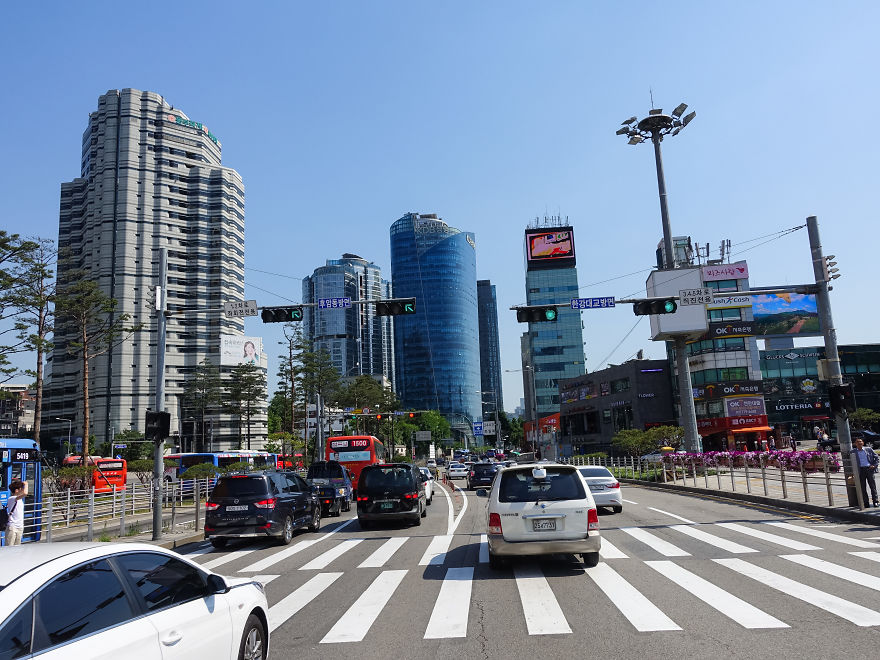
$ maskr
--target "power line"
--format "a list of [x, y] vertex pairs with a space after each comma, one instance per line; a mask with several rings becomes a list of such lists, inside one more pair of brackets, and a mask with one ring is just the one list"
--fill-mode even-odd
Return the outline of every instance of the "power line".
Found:
[[630, 335], [641, 322], [645, 317], [644, 316], [640, 316], [632, 327], [620, 341], [605, 358], [598, 363], [600, 365], [606, 364], [608, 360]]

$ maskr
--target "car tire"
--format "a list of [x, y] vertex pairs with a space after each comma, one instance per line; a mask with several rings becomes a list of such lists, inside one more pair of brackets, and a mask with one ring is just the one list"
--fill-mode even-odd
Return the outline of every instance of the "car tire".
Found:
[[251, 614], [248, 618], [245, 625], [239, 649], [238, 660], [254, 660], [266, 658], [267, 645], [268, 639], [265, 627], [260, 618], [255, 614]]
[[621, 513], [623, 509], [622, 505], [618, 505], [620, 506], [613, 506], [612, 509], [613, 513]]
[[308, 526], [309, 531], [314, 532], [319, 531], [321, 524], [321, 507], [317, 505], [313, 511], [312, 521], [311, 521]]
[[421, 518], [425, 518], [427, 515], [427, 502], [426, 505], [422, 510], [421, 513]]
[[432, 497], [426, 500], [427, 505], [429, 505], [429, 507], [432, 503], [433, 495]]
[[227, 545], [228, 539], [221, 537], [210, 538], [211, 545], [215, 548], [222, 549]]
[[489, 553], [489, 565], [492, 570], [503, 570], [505, 567], [506, 561], [499, 556], [490, 552]]
[[282, 532], [278, 539], [279, 544], [284, 545], [288, 545], [291, 541], [293, 537], [293, 523], [292, 519], [289, 515], [285, 517], [283, 525]]
[[412, 523], [413, 526], [420, 526], [421, 524], [421, 519], [422, 515], [420, 513], [419, 515], [415, 517]]
[[599, 552], [593, 552], [591, 553], [585, 553], [581, 555], [583, 562], [584, 566], [588, 568], [597, 566], [599, 562]]

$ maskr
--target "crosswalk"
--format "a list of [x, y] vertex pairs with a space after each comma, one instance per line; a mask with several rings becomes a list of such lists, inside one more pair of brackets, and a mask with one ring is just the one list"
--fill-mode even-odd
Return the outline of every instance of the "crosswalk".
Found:
[[[404, 620], [419, 624], [413, 634], [425, 640], [462, 638], [473, 632], [475, 616], [482, 616], [481, 599], [498, 599], [499, 589], [505, 593], [502, 603], [519, 603], [505, 607], [505, 616], [518, 616], [527, 635], [571, 635], [582, 612], [574, 611], [585, 603], [601, 604], [603, 616], [618, 617], [638, 633], [684, 632], [691, 621], [676, 604], [713, 611], [719, 619], [743, 629], [795, 629], [802, 618], [787, 619], [792, 609], [769, 608], [779, 594], [858, 626], [880, 626], [880, 543], [822, 528], [768, 521], [754, 522], [654, 525], [647, 528], [628, 526], [603, 530], [600, 565], [584, 570], [564, 561], [520, 561], [501, 573], [489, 570], [486, 534], [375, 537], [371, 538], [319, 536], [277, 549], [259, 545], [218, 553], [199, 547], [188, 555], [207, 569], [219, 567], [226, 574], [245, 573], [266, 584], [271, 631], [289, 623], [305, 608], [321, 608], [326, 596], [346, 605], [319, 617], [328, 625], [315, 633], [315, 642], [326, 645], [364, 641], [384, 612], [414, 597], [428, 608], [418, 616], [410, 611]], [[846, 585], [855, 585], [870, 597], [856, 597]], [[355, 589], [345, 585], [357, 575], [364, 575]], [[815, 556], [821, 551], [834, 551], [830, 558]], [[805, 536], [823, 546], [802, 542]]]

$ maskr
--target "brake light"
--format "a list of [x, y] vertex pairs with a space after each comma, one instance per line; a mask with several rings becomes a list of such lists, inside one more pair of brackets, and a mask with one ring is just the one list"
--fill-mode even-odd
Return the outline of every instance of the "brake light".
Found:
[[475, 476], [475, 472], [473, 470], [469, 472], [471, 477]]
[[620, 486], [619, 482], [615, 482], [612, 484], [607, 484], [606, 487], [610, 489], [619, 488]]
[[210, 501], [207, 501], [205, 505], [205, 509], [208, 511], [212, 511], [218, 509], [220, 505], [218, 503]]
[[277, 498], [272, 498], [264, 500], [253, 503], [258, 508], [271, 509], [275, 508], [277, 502]]
[[419, 492], [410, 492], [408, 493], [404, 493], [403, 496], [406, 499], [418, 499], [419, 495]]
[[588, 512], [588, 531], [599, 531], [599, 523], [597, 509], [590, 509]]
[[325, 505], [326, 504], [330, 504], [331, 502], [331, 500], [327, 499], [323, 501]]
[[502, 527], [500, 515], [497, 513], [490, 513], [489, 517], [488, 526], [488, 533], [491, 535], [502, 535]]
[[356, 499], [356, 501], [361, 502], [365, 502], [369, 501], [369, 497], [367, 496], [358, 496]]
[[205, 525], [204, 530], [208, 532], [212, 532], [215, 531], [215, 528], [207, 526], [206, 527]]

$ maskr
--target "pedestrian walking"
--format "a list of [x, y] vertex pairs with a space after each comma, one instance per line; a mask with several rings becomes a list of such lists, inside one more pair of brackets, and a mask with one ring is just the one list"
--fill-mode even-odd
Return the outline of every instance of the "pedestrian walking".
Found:
[[20, 545], [24, 527], [24, 499], [28, 492], [28, 483], [17, 480], [10, 483], [9, 489], [10, 493], [6, 508], [8, 515], [7, 527], [5, 531], [5, 546]]
[[874, 507], [878, 507], [878, 498], [874, 475], [880, 462], [880, 459], [871, 447], [865, 448], [863, 438], [857, 438], [854, 442], [854, 446], [859, 466], [859, 476], [865, 507], [870, 506], [868, 496], [868, 488], [870, 488], [871, 494], [871, 501]]

